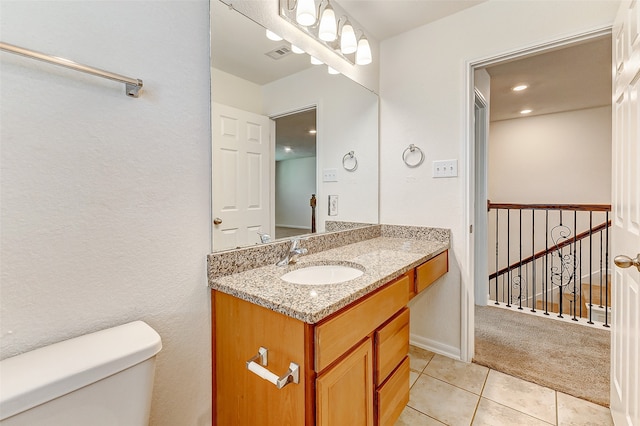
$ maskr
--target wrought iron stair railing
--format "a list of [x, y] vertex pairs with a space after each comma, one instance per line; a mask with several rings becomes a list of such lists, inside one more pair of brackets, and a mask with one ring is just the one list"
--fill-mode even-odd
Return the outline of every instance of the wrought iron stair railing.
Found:
[[588, 324], [601, 323], [608, 328], [611, 313], [610, 302], [610, 281], [608, 272], [609, 250], [610, 205], [600, 204], [521, 204], [488, 202], [490, 247], [495, 247], [495, 252], [489, 251], [493, 271], [489, 276], [489, 295], [495, 304], [506, 303], [507, 307], [515, 306], [521, 310], [528, 308], [533, 312], [541, 312], [547, 316], [555, 312], [561, 319], [567, 314], [574, 322], [584, 318]]

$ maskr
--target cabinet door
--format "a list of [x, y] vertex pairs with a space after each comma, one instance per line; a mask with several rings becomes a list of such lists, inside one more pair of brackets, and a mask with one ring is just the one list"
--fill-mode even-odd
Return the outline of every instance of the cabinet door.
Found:
[[372, 426], [374, 414], [373, 401], [373, 352], [371, 338], [368, 338], [344, 358], [317, 378], [316, 384], [317, 412], [317, 426]]

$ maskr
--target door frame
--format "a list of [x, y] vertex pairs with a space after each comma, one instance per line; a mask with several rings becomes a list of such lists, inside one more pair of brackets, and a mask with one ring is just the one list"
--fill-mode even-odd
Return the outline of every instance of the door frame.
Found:
[[282, 117], [315, 109], [316, 113], [316, 135], [315, 139], [316, 145], [316, 164], [315, 162], [316, 185], [315, 192], [317, 200], [320, 200], [320, 184], [321, 171], [319, 166], [319, 162], [322, 152], [320, 141], [324, 132], [319, 130], [321, 113], [320, 100], [312, 103], [304, 104], [301, 106], [293, 107], [274, 113], [268, 114], [271, 124], [270, 134], [271, 138], [271, 151], [270, 174], [270, 187], [273, 188], [270, 195], [271, 213], [273, 218], [272, 223], [271, 235], [275, 238], [275, 173], [276, 163], [275, 159], [276, 139], [276, 131], [275, 120]]
[[[465, 242], [465, 256], [468, 267], [462, 273], [463, 296], [461, 300], [461, 359], [466, 362], [470, 362], [473, 358], [475, 341], [474, 330], [475, 278], [477, 253], [478, 247], [487, 247], [486, 234], [487, 223], [475, 223], [475, 219], [481, 209], [486, 210], [486, 206], [476, 205], [476, 180], [486, 180], [486, 168], [475, 167], [476, 162], [475, 119], [476, 93], [475, 89], [474, 70], [502, 62], [552, 50], [579, 42], [612, 34], [612, 24], [583, 32], [573, 34], [565, 37], [527, 46], [498, 54], [477, 59], [465, 61], [466, 102], [465, 119], [465, 143], [463, 152], [465, 169], [471, 172], [466, 174], [465, 183], [465, 225], [464, 229], [469, 230]], [[483, 235], [485, 240], [475, 241], [476, 234]], [[485, 232], [478, 233], [479, 227], [484, 227]]]

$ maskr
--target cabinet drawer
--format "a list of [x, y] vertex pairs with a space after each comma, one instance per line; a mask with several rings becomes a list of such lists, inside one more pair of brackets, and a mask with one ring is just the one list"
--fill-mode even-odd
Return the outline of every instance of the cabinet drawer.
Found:
[[315, 330], [315, 348], [316, 352], [315, 367], [316, 372], [320, 372], [361, 340], [372, 333], [375, 329], [385, 322], [408, 303], [410, 281], [409, 276], [405, 274], [364, 300], [359, 302], [338, 314], [319, 324]]
[[416, 280], [415, 284], [417, 293], [421, 292], [443, 275], [448, 271], [448, 251], [445, 251], [416, 268]]
[[407, 355], [409, 351], [409, 309], [405, 308], [389, 322], [380, 329], [376, 331], [375, 337], [377, 358], [376, 359], [376, 385], [380, 385]]
[[409, 359], [407, 355], [398, 368], [393, 373], [387, 381], [376, 391], [377, 411], [378, 425], [393, 425], [399, 417], [409, 400], [410, 382], [410, 374]]

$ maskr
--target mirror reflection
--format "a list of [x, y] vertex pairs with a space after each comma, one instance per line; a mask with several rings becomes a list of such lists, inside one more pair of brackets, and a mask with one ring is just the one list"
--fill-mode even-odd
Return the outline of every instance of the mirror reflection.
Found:
[[[213, 249], [218, 250], [258, 244], [267, 240], [312, 232], [314, 223], [317, 232], [324, 232], [326, 220], [371, 223], [378, 223], [378, 98], [375, 94], [342, 75], [329, 74], [327, 65], [312, 65], [308, 55], [292, 53], [290, 44], [284, 40], [274, 41], [268, 39], [264, 28], [217, 0], [211, 0], [212, 53], [212, 179]], [[291, 155], [285, 156], [287, 146]], [[290, 129], [297, 125], [297, 133]]]

